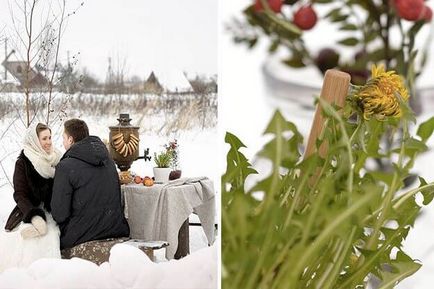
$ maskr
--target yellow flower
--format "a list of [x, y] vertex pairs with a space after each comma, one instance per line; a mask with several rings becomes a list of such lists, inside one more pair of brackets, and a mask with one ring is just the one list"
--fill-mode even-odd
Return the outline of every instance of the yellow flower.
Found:
[[374, 65], [372, 68], [372, 75], [368, 82], [357, 91], [353, 96], [358, 107], [362, 110], [364, 118], [367, 120], [373, 117], [381, 120], [387, 117], [401, 117], [401, 112], [400, 105], [398, 97], [401, 97], [403, 101], [408, 101], [409, 95], [404, 83], [403, 78], [395, 73], [395, 71], [386, 71], [383, 65], [378, 67]]

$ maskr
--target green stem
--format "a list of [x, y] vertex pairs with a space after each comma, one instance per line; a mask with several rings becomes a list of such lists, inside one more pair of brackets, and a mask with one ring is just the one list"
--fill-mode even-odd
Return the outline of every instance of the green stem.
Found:
[[298, 278], [302, 272], [306, 265], [305, 265], [308, 260], [313, 257], [314, 253], [318, 251], [323, 248], [324, 244], [330, 236], [334, 233], [336, 229], [358, 210], [371, 200], [374, 194], [367, 194], [361, 198], [361, 199], [350, 206], [333, 220], [321, 233], [312, 243], [303, 254], [299, 260], [297, 260], [295, 264], [290, 264], [293, 268], [288, 276], [290, 283]]
[[395, 193], [397, 189], [399, 177], [399, 171], [403, 165], [403, 160], [405, 152], [405, 141], [408, 136], [408, 127], [406, 119], [403, 122], [403, 138], [402, 142], [398, 161], [397, 165], [399, 169], [394, 171], [393, 179], [385, 198], [384, 199], [381, 206], [383, 209], [380, 215], [375, 224], [373, 233], [371, 235], [365, 247], [369, 250], [374, 250], [378, 240], [378, 236], [380, 229], [383, 225], [385, 221], [389, 211], [392, 205], [392, 200]]
[[256, 284], [255, 283], [257, 282], [260, 271], [263, 267], [263, 263], [269, 252], [268, 252], [270, 248], [271, 248], [270, 243], [273, 239], [273, 237], [275, 237], [272, 232], [274, 227], [270, 225], [266, 233], [266, 238], [263, 243], [261, 247], [261, 251], [258, 259], [252, 272], [249, 272], [250, 277], [246, 285], [241, 284], [240, 283], [238, 288], [242, 288], [251, 289], [257, 288]]
[[[320, 191], [317, 197], [316, 197], [314, 205], [312, 211], [309, 216], [306, 227], [303, 231], [303, 236], [301, 242], [303, 244], [305, 244], [309, 235], [309, 233], [319, 210], [321, 202], [322, 202], [323, 198], [323, 193], [322, 195]], [[330, 162], [329, 155], [327, 155], [324, 164], [321, 169], [321, 170], [318, 175], [315, 175], [315, 182], [313, 186], [311, 187], [310, 191], [309, 196], [313, 195], [318, 185], [322, 175], [323, 175], [327, 164]]]
[[[365, 162], [369, 154], [363, 153], [359, 158], [356, 163], [354, 167], [355, 174], [358, 174], [360, 170], [364, 167]], [[377, 141], [376, 137], [380, 137], [378, 136], [378, 132], [381, 128], [381, 122], [377, 121], [375, 124], [373, 133], [372, 133], [367, 145], [368, 149], [372, 144], [373, 142]]]
[[[279, 185], [280, 173], [279, 171], [282, 160], [282, 155], [283, 141], [281, 137], [276, 137], [276, 142], [274, 158], [272, 161], [273, 165], [273, 169], [270, 187], [268, 191], [269, 193], [265, 195], [265, 200], [256, 210], [258, 214], [262, 211], [265, 212], [274, 199], [275, 195], [279, 193]], [[282, 133], [282, 128], [278, 122], [277, 124], [276, 131], [278, 131], [280, 136]], [[263, 223], [262, 221], [267, 221], [263, 218], [267, 215], [263, 213], [261, 223]]]
[[[352, 282], [358, 281], [362, 281], [370, 270], [372, 270], [374, 264], [389, 247], [390, 245], [394, 243], [397, 237], [403, 238], [400, 234], [400, 230], [396, 230], [390, 238], [386, 239], [382, 246], [378, 249], [373, 252], [373, 255], [369, 256], [368, 260], [359, 268], [358, 267], [357, 272], [348, 279], [339, 287], [336, 289], [340, 289], [355, 288], [352, 286], [349, 284], [355, 284]], [[404, 223], [407, 223], [410, 219], [414, 217], [414, 215], [407, 215]], [[363, 255], [358, 259], [360, 260]]]
[[[292, 242], [288, 242], [279, 254], [276, 259], [272, 266], [268, 269], [260, 283], [257, 287], [258, 288], [266, 288], [268, 282], [273, 279], [274, 275], [274, 272], [278, 266], [278, 265], [283, 263], [285, 257], [287, 256], [289, 248]], [[276, 284], [278, 283], [273, 283]]]
[[227, 246], [230, 246], [234, 248], [235, 251], [238, 248], [237, 243], [235, 231], [231, 223], [231, 221], [227, 214], [222, 214], [222, 222], [223, 227], [227, 233], [225, 238], [228, 243]]
[[335, 255], [337, 260], [330, 264], [331, 268], [322, 278], [321, 282], [315, 287], [318, 289], [333, 289], [336, 285], [336, 279], [342, 269], [342, 265], [346, 258], [353, 242], [353, 239], [355, 235], [357, 227], [353, 225], [351, 232], [347, 238], [346, 243], [342, 242], [342, 246], [339, 251]]
[[360, 120], [358, 123], [357, 127], [356, 128], [351, 136], [349, 140], [351, 146], [353, 145], [354, 141], [354, 139], [357, 135], [360, 129], [363, 125], [363, 120]]
[[[395, 198], [392, 202], [392, 206], [394, 210], [398, 210], [402, 204], [403, 204], [410, 198], [415, 195], [419, 192], [422, 192], [429, 189], [434, 188], [434, 182], [433, 182], [423, 186], [413, 189], [401, 195], [396, 199]], [[363, 220], [363, 223], [366, 224], [372, 220], [372, 218], [380, 213], [382, 208], [380, 208], [367, 217]]]
[[[337, 121], [342, 134], [342, 138], [345, 144], [347, 151], [348, 160], [349, 164], [349, 169], [347, 183], [347, 192], [348, 198], [347, 200], [348, 204], [352, 204], [352, 196], [351, 196], [353, 189], [354, 166], [353, 154], [350, 140], [346, 131], [345, 124], [341, 116], [332, 108], [330, 104], [326, 103], [323, 99], [319, 99], [320, 103], [323, 108], [327, 108], [327, 111], [330, 116]], [[336, 135], [338, 134], [333, 134]]]
[[291, 204], [291, 206], [284, 224], [283, 229], [286, 229], [289, 225], [291, 221], [294, 211], [299, 199], [301, 192], [305, 185], [309, 176], [309, 174], [305, 172], [302, 177], [300, 184], [296, 191], [294, 196], [293, 201]]

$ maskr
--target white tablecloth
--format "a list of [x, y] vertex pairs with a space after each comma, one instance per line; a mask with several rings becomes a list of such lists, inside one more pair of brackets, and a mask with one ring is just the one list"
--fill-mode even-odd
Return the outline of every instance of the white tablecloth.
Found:
[[198, 215], [209, 243], [210, 244], [214, 243], [215, 201], [215, 193], [212, 181], [203, 177], [201, 178], [184, 178], [172, 181], [164, 185], [156, 184], [151, 187], [146, 187], [140, 184], [134, 184], [124, 185], [121, 187], [125, 202], [125, 214], [128, 218], [131, 237], [151, 241], [161, 240], [168, 241], [169, 245], [166, 249], [166, 258], [169, 260], [173, 258], [178, 246], [178, 233], [181, 226], [186, 219], [195, 211]]

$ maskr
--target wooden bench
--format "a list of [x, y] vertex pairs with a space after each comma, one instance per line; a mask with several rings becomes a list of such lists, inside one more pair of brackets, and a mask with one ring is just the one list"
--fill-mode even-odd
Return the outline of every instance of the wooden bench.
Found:
[[166, 247], [170, 244], [165, 241], [145, 241], [137, 239], [123, 238], [108, 238], [110, 239], [98, 240], [91, 241], [84, 243], [80, 244], [71, 248], [65, 249], [61, 251], [62, 259], [70, 259], [76, 257], [90, 261], [98, 265], [109, 261], [110, 253], [111, 248], [115, 245], [121, 243], [133, 246], [141, 250], [153, 261], [155, 261], [154, 250], [162, 249]]

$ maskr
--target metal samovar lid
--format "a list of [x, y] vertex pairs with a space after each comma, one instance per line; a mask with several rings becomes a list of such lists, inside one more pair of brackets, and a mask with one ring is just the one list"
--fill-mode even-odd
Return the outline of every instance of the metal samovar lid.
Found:
[[113, 126], [109, 126], [109, 129], [113, 129], [126, 128], [135, 129], [139, 129], [139, 127], [137, 126], [132, 126], [130, 123], [131, 119], [132, 120], [127, 113], [122, 113], [118, 116], [120, 117], [117, 119], [119, 123], [117, 125]]

